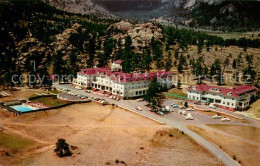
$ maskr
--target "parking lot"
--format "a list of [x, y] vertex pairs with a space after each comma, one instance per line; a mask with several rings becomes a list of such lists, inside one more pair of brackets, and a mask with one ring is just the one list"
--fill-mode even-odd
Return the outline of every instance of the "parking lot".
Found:
[[[69, 84], [56, 84], [55, 86], [56, 88], [65, 89], [63, 88], [68, 89], [73, 92], [82, 95], [87, 96], [92, 99], [96, 98], [103, 99], [112, 104], [119, 105], [117, 106], [123, 107], [132, 111], [137, 112], [155, 119], [161, 118], [173, 121], [187, 125], [191, 125], [212, 124], [229, 124], [238, 125], [242, 122], [233, 118], [229, 121], [225, 122], [222, 122], [221, 119], [213, 119], [212, 116], [218, 114], [216, 113], [211, 113], [211, 114], [198, 111], [189, 111], [185, 110], [188, 108], [183, 109], [177, 108], [171, 108], [171, 111], [167, 113], [165, 112], [164, 111], [164, 115], [159, 115], [155, 112], [151, 112], [150, 108], [146, 106], [148, 104], [144, 101], [132, 100], [120, 100], [118, 101], [107, 97], [92, 93], [88, 93], [83, 90], [76, 89], [74, 88]], [[165, 106], [171, 106], [171, 104], [179, 104], [184, 101], [180, 100], [167, 100], [162, 104]], [[199, 107], [203, 109], [209, 109], [208, 106], [202, 105], [196, 105], [196, 107]], [[186, 120], [186, 119], [188, 112], [193, 118], [193, 120]], [[178, 114], [179, 110], [187, 112], [186, 113], [186, 115]], [[137, 107], [141, 108], [142, 111], [136, 109]], [[216, 110], [220, 111], [224, 111], [217, 108]], [[188, 103], [190, 105], [194, 103]], [[230, 112], [228, 113], [235, 114], [231, 112]]]

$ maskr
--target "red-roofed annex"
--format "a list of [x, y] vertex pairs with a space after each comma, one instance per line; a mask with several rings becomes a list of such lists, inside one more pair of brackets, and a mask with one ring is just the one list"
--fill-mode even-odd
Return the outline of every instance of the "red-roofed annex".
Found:
[[217, 106], [221, 108], [233, 111], [238, 110], [244, 110], [249, 107], [249, 103], [252, 98], [256, 97], [257, 93], [257, 88], [250, 86], [245, 85], [237, 86], [233, 88], [228, 88], [216, 86], [210, 86], [205, 84], [201, 84], [199, 85], [193, 86], [188, 89], [188, 99], [190, 100], [206, 102], [214, 103]]

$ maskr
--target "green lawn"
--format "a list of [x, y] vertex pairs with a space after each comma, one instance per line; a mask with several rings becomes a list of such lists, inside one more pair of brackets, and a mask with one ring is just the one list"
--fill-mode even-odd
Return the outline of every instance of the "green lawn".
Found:
[[21, 137], [17, 135], [4, 133], [5, 132], [0, 131], [0, 147], [1, 147], [7, 148], [13, 150], [18, 150], [25, 149], [35, 146], [37, 143], [31, 140], [24, 138]]
[[52, 97], [41, 97], [41, 98], [30, 100], [33, 102], [38, 102], [42, 103], [47, 106], [52, 107], [59, 106], [65, 104], [65, 102], [58, 101], [57, 99], [53, 99]]
[[57, 90], [49, 90], [48, 92], [55, 94], [59, 94], [59, 91]]
[[[181, 89], [174, 88], [174, 89], [169, 90], [168, 92], [164, 93], [168, 99], [182, 99], [187, 98], [187, 94], [183, 93]], [[175, 96], [170, 96], [171, 94]], [[176, 97], [179, 96], [181, 97]], [[168, 94], [170, 95], [168, 95], [166, 94]]]

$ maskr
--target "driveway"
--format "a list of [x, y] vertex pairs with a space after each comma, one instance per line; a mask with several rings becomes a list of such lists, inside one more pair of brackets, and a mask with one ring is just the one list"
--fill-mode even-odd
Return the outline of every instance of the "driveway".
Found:
[[[76, 93], [84, 95], [91, 97], [97, 97], [101, 99], [104, 99], [111, 103], [117, 104], [117, 105], [128, 109], [134, 112], [147, 116], [151, 118], [162, 122], [174, 128], [177, 128], [182, 131], [205, 148], [211, 152], [213, 154], [221, 161], [226, 165], [231, 166], [233, 166], [240, 165], [235, 161], [222, 150], [217, 147], [210, 142], [194, 132], [190, 130], [186, 127], [186, 123], [183, 122], [185, 121], [180, 120], [176, 120], [169, 115], [165, 116], [160, 116], [156, 114], [151, 112], [149, 108], [145, 106], [145, 102], [138, 102], [134, 100], [126, 100], [116, 101], [103, 96], [101, 96], [91, 93], [86, 93], [85, 91], [81, 90], [74, 89], [70, 84], [54, 84], [53, 87], [60, 88], [66, 88]], [[137, 111], [135, 108], [138, 107], [142, 107], [143, 111]]]

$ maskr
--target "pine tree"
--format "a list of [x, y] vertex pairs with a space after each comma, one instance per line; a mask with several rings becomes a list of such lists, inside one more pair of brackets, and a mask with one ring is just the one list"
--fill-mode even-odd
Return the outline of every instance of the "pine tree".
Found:
[[178, 80], [177, 84], [177, 88], [180, 89], [182, 84], [181, 81], [182, 80]]
[[236, 69], [237, 66], [236, 59], [234, 59], [232, 65], [233, 69]]
[[173, 67], [172, 56], [171, 52], [168, 52], [168, 54], [166, 58], [165, 67], [166, 71], [171, 71], [169, 70]]

